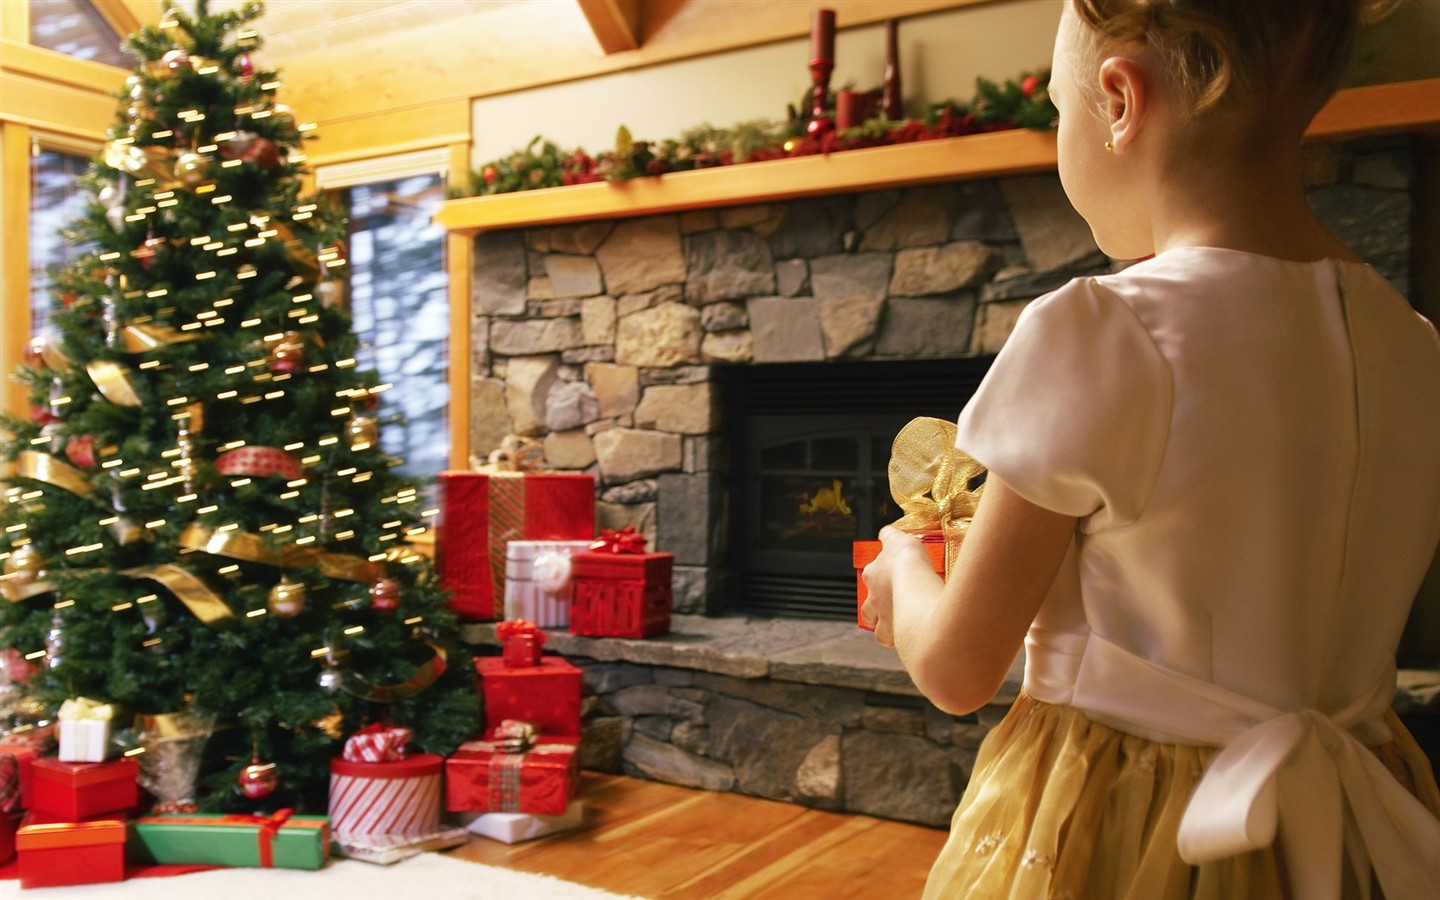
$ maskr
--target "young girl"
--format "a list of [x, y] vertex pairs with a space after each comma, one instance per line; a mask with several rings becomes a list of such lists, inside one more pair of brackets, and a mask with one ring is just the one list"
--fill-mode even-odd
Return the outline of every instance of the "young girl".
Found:
[[1440, 897], [1440, 795], [1427, 762], [1393, 714], [1394, 648], [1440, 536], [1440, 339], [1394, 290], [1313, 220], [1303, 193], [1299, 149], [1306, 124], [1333, 91], [1356, 29], [1362, 0], [1065, 0], [1050, 88], [1060, 112], [1059, 173], [1067, 194], [1110, 257], [1151, 258], [1114, 275], [1080, 279], [1031, 304], [959, 422], [956, 444], [990, 469], [984, 496], [948, 584], [934, 575], [918, 540], [888, 528], [882, 554], [865, 572], [877, 640], [894, 645], [919, 688], [943, 709], [964, 713], [991, 701], [1024, 640], [1025, 690], [984, 744], [925, 896], [967, 898], [1327, 898], [1371, 896], [1372, 880], [1389, 900]]

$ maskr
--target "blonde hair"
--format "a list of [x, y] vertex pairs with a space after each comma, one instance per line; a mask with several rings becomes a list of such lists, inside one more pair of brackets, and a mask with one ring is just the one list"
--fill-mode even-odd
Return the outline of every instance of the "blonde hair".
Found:
[[1103, 47], [1135, 43], [1157, 54], [1197, 114], [1235, 96], [1254, 100], [1266, 114], [1296, 113], [1308, 121], [1336, 90], [1350, 56], [1359, 24], [1387, 15], [1402, 0], [1071, 0], [1080, 19], [1099, 35]]

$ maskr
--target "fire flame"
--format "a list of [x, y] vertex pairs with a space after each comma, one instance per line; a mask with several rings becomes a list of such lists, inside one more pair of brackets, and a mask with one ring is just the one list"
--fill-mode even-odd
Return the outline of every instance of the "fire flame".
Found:
[[801, 497], [800, 512], [806, 515], [823, 514], [847, 516], [852, 515], [852, 511], [842, 494], [842, 483], [841, 479], [834, 479], [832, 486], [819, 488], [812, 498], [802, 493]]

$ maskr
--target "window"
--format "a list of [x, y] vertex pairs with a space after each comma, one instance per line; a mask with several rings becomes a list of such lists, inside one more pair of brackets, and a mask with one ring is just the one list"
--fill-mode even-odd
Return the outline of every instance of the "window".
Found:
[[30, 0], [30, 44], [76, 57], [126, 68], [133, 67], [134, 61], [121, 50], [121, 40], [117, 33], [88, 0]]
[[344, 192], [349, 211], [350, 304], [360, 348], [357, 359], [362, 367], [375, 370], [390, 388], [381, 395], [380, 417], [403, 415], [404, 424], [386, 424], [382, 429], [382, 447], [404, 461], [400, 472], [427, 479], [448, 467], [450, 444], [447, 410], [449, 399], [448, 372], [449, 307], [448, 282], [444, 261], [445, 232], [431, 221], [444, 198], [445, 182], [438, 173], [352, 186]]
[[78, 156], [51, 150], [36, 150], [31, 159], [31, 190], [29, 219], [30, 247], [30, 288], [31, 332], [38, 332], [46, 322], [52, 302], [51, 280], [56, 273], [85, 249], [69, 243], [60, 231], [84, 214], [91, 197], [77, 186], [77, 178], [86, 171], [89, 161]]

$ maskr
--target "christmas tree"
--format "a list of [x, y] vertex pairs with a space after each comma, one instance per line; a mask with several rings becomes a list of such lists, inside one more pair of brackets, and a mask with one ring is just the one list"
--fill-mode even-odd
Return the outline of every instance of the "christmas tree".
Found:
[[5, 492], [0, 646], [29, 661], [28, 702], [49, 714], [70, 696], [108, 702], [152, 724], [214, 717], [216, 730], [205, 746], [193, 799], [208, 809], [324, 808], [329, 762], [344, 735], [381, 718], [414, 730], [413, 748], [445, 754], [477, 730], [477, 706], [469, 657], [446, 639], [454, 623], [426, 559], [414, 542], [428, 523], [420, 486], [399, 477], [379, 444], [375, 377], [355, 366], [356, 338], [343, 302], [343, 221], [321, 200], [301, 196], [306, 129], [277, 98], [277, 74], [257, 65], [259, 2], [214, 15], [198, 0], [191, 15], [168, 4], [160, 22], [129, 37], [125, 49], [137, 59], [101, 153], [84, 179], [95, 200], [66, 236], [87, 250], [55, 279], [53, 313], [17, 376], [30, 387], [30, 417], [7, 417]]

